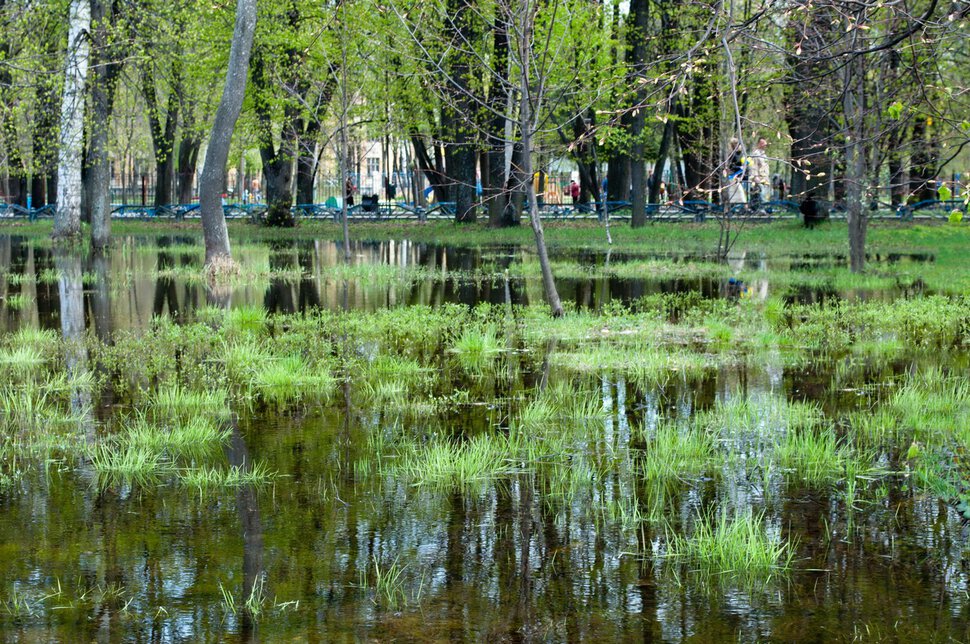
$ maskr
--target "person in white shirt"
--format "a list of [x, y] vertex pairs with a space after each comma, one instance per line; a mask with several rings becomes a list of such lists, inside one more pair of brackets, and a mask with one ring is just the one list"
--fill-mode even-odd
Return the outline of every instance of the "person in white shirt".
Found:
[[768, 143], [765, 137], [760, 137], [757, 141], [755, 149], [750, 153], [751, 166], [750, 177], [752, 202], [756, 199], [761, 204], [768, 202], [771, 197], [771, 187], [768, 160], [766, 154]]

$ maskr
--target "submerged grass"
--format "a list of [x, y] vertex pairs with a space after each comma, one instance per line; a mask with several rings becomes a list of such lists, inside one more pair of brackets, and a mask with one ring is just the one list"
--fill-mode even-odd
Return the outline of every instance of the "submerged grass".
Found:
[[668, 528], [667, 538], [668, 542], [667, 557], [676, 560], [680, 560], [704, 578], [719, 583], [732, 583], [744, 587], [768, 583], [774, 576], [789, 571], [795, 550], [776, 533], [767, 531], [763, 515], [756, 515], [750, 508], [731, 517], [725, 510], [714, 517], [697, 516], [691, 535], [685, 536], [673, 532]]
[[160, 454], [164, 452], [172, 456], [188, 456], [199, 455], [227, 440], [232, 431], [227, 428], [219, 429], [208, 417], [196, 416], [182, 422], [176, 420], [174, 424], [162, 425], [150, 422], [146, 417], [140, 416], [126, 428], [122, 440], [134, 450]]
[[203, 414], [215, 417], [226, 417], [229, 413], [227, 402], [227, 393], [223, 390], [212, 390], [202, 391], [190, 390], [177, 384], [161, 386], [153, 395], [151, 404], [157, 414], [164, 417], [169, 416], [185, 417]]
[[255, 462], [245, 466], [231, 466], [225, 469], [206, 466], [185, 469], [178, 471], [178, 477], [182, 484], [197, 491], [201, 497], [217, 490], [245, 486], [262, 486], [271, 482], [277, 477], [277, 473], [261, 462]]
[[418, 485], [459, 486], [464, 487], [484, 483], [515, 471], [514, 455], [519, 451], [515, 440], [503, 435], [482, 434], [464, 442], [442, 439], [434, 439], [425, 446], [410, 445], [401, 456], [396, 469], [408, 479]]

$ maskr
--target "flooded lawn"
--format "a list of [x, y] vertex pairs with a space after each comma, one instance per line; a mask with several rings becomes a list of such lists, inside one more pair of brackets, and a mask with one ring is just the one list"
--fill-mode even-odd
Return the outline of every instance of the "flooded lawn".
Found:
[[202, 255], [198, 237], [124, 237], [103, 257], [52, 249], [42, 237], [6, 235], [0, 243], [0, 639], [35, 641], [817, 641], [967, 641], [970, 637], [968, 521], [970, 517], [970, 298], [941, 287], [937, 257], [921, 248], [872, 256], [869, 275], [850, 276], [841, 257], [825, 253], [738, 249], [727, 265], [713, 264], [700, 254], [559, 246], [553, 257], [567, 317], [548, 318], [535, 256], [526, 245], [446, 246], [400, 239], [357, 243], [348, 267], [339, 245], [324, 237], [237, 244], [243, 274], [232, 283], [212, 290], [200, 278]]

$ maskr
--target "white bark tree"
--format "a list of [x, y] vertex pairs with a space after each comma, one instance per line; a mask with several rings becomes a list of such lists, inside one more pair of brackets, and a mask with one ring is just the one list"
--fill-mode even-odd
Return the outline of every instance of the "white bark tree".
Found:
[[62, 97], [58, 159], [57, 200], [53, 235], [56, 240], [76, 237], [80, 231], [82, 184], [81, 174], [84, 143], [84, 100], [89, 58], [90, 0], [72, 0], [70, 6], [68, 44], [65, 69], [65, 83]]

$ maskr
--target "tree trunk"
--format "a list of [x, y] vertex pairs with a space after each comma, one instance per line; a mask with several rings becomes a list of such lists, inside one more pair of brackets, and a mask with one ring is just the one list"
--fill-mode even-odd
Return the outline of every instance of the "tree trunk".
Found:
[[474, 55], [466, 50], [477, 38], [475, 31], [476, 11], [469, 0], [449, 0], [449, 11], [454, 28], [455, 52], [449, 62], [449, 75], [453, 82], [449, 87], [451, 95], [449, 103], [455, 107], [447, 107], [444, 111], [447, 116], [446, 124], [452, 126], [444, 131], [451, 139], [446, 148], [446, 168], [452, 187], [452, 194], [455, 204], [455, 223], [474, 223], [477, 216], [475, 204], [476, 170], [475, 150], [473, 133], [475, 126], [473, 121], [476, 107], [470, 96], [473, 91], [470, 58]]
[[484, 195], [488, 205], [489, 225], [493, 227], [503, 227], [513, 225], [512, 219], [506, 216], [509, 196], [506, 191], [505, 136], [507, 118], [503, 113], [502, 106], [508, 105], [508, 60], [509, 54], [508, 25], [502, 18], [496, 17], [493, 27], [493, 41], [494, 73], [498, 76], [493, 82], [489, 98], [490, 104], [496, 107], [488, 125], [487, 173], [482, 169], [485, 180]]
[[[266, 61], [263, 53], [257, 53], [253, 62], [253, 84], [258, 96], [255, 101], [260, 144], [259, 148], [265, 177], [265, 195], [268, 208], [265, 219], [266, 225], [276, 227], [290, 227], [296, 224], [292, 213], [294, 172], [293, 167], [297, 154], [297, 125], [300, 117], [295, 107], [288, 104], [284, 111], [279, 148], [276, 147], [273, 126], [273, 120], [268, 95], [275, 90], [266, 70]], [[294, 63], [299, 59], [296, 51], [290, 50], [287, 54], [288, 61]]]
[[424, 173], [438, 201], [448, 201], [449, 192], [446, 178], [443, 171], [442, 166], [438, 159], [432, 160], [429, 154], [424, 139], [418, 133], [411, 133], [411, 140], [418, 168]]
[[843, 95], [843, 108], [847, 131], [847, 138], [845, 150], [845, 181], [848, 231], [850, 255], [850, 268], [853, 273], [862, 273], [865, 268], [865, 250], [867, 219], [867, 210], [864, 201], [866, 194], [865, 183], [867, 179], [866, 158], [864, 145], [866, 140], [865, 121], [866, 108], [865, 91], [865, 67], [863, 58], [858, 56], [848, 62], [845, 67], [845, 77]]
[[33, 209], [42, 207], [49, 201], [54, 204], [57, 192], [49, 190], [54, 185], [52, 179], [56, 172], [58, 103], [54, 78], [41, 79], [37, 92], [38, 109], [36, 126], [33, 133], [33, 141], [34, 167], [31, 190]]
[[659, 204], [660, 190], [660, 185], [662, 181], [662, 174], [667, 160], [670, 154], [670, 150], [675, 134], [675, 122], [671, 117], [665, 124], [659, 149], [657, 159], [654, 166], [652, 180], [648, 186], [649, 192], [648, 202], [652, 204]]
[[832, 31], [830, 11], [822, 7], [812, 7], [803, 0], [799, 0], [811, 20], [792, 20], [788, 31], [786, 48], [790, 53], [787, 58], [790, 79], [785, 88], [785, 115], [792, 141], [791, 146], [792, 175], [790, 189], [791, 199], [802, 200], [809, 198], [821, 199], [827, 196], [831, 172], [830, 163], [825, 154], [826, 142], [830, 137], [828, 100], [824, 82], [825, 71], [815, 59], [828, 53], [825, 35]]
[[90, 0], [72, 0], [70, 6], [67, 58], [65, 72], [65, 82], [62, 97], [58, 162], [58, 193], [53, 235], [55, 239], [77, 238], [80, 232], [82, 185], [81, 171], [83, 158], [84, 114], [84, 97], [89, 55], [88, 32], [90, 28]]
[[321, 125], [319, 119], [311, 119], [297, 142], [298, 149], [296, 186], [297, 196], [297, 204], [314, 204], [314, 189], [316, 170], [316, 147]]
[[630, 41], [631, 66], [628, 73], [633, 86], [638, 88], [634, 95], [634, 112], [631, 116], [630, 131], [632, 137], [631, 156], [631, 226], [637, 228], [646, 224], [646, 203], [645, 146], [643, 138], [645, 125], [645, 110], [639, 107], [645, 96], [640, 80], [647, 80], [643, 74], [647, 56], [646, 41], [649, 24], [648, 0], [631, 0], [629, 21], [632, 26], [628, 36]]
[[918, 117], [913, 126], [912, 135], [910, 179], [910, 191], [916, 202], [936, 199], [935, 187], [931, 183], [934, 178], [935, 168], [935, 145], [926, 120]]
[[175, 173], [174, 144], [178, 120], [179, 104], [179, 94], [181, 90], [180, 62], [175, 62], [172, 69], [173, 85], [169, 93], [164, 117], [159, 111], [153, 71], [148, 67], [142, 70], [143, 92], [148, 110], [149, 122], [155, 158], [156, 173], [154, 207], [171, 205]]
[[201, 141], [197, 133], [183, 126], [183, 133], [178, 152], [178, 204], [188, 204], [193, 202], [195, 177]]
[[210, 137], [200, 182], [200, 209], [206, 250], [205, 263], [210, 272], [217, 273], [233, 268], [227, 228], [221, 202], [221, 195], [232, 134], [242, 106], [245, 90], [256, 22], [256, 0], [237, 0], [235, 23], [227, 73], [222, 96], [217, 110]]
[[529, 0], [524, 0], [520, 9], [521, 17], [518, 48], [520, 75], [520, 125], [522, 145], [522, 169], [526, 179], [525, 183], [530, 219], [536, 242], [546, 299], [553, 317], [562, 317], [563, 309], [556, 287], [544, 240], [544, 233], [538, 210], [538, 204], [532, 180], [532, 157], [533, 153], [532, 144], [533, 123], [532, 118], [532, 93], [530, 83], [530, 60], [532, 53], [534, 10]]
[[93, 125], [90, 129], [87, 187], [89, 191], [87, 202], [90, 208], [91, 234], [92, 246], [97, 251], [105, 248], [109, 244], [111, 210], [110, 189], [111, 169], [108, 146], [109, 125], [113, 106], [115, 84], [121, 70], [121, 64], [110, 60], [108, 27], [112, 13], [110, 0], [91, 0], [93, 28], [91, 39], [95, 49], [93, 54], [94, 64], [91, 74], [91, 105]]

